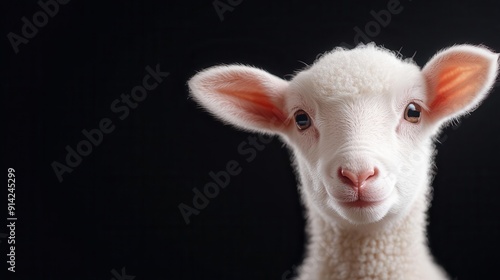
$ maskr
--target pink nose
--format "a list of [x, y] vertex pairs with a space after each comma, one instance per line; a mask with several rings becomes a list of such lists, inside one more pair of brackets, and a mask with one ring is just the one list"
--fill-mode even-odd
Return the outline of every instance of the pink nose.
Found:
[[347, 169], [343, 168], [339, 168], [339, 176], [342, 181], [352, 187], [356, 188], [360, 188], [365, 184], [367, 180], [376, 178], [378, 174], [378, 172], [377, 168], [373, 168], [361, 171], [362, 172], [353, 172]]

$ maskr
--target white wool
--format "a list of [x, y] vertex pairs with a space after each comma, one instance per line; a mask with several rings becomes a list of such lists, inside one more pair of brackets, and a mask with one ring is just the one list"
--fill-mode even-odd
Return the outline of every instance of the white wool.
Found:
[[[432, 259], [426, 241], [426, 211], [429, 205], [434, 151], [433, 139], [444, 124], [474, 109], [485, 98], [497, 75], [497, 55], [484, 48], [467, 45], [454, 46], [436, 54], [422, 70], [410, 60], [403, 60], [389, 51], [371, 44], [350, 50], [336, 49], [321, 56], [314, 64], [300, 72], [290, 81], [285, 81], [262, 70], [247, 66], [235, 65], [213, 67], [199, 73], [189, 81], [192, 96], [207, 110], [222, 120], [243, 129], [279, 135], [292, 151], [294, 165], [300, 180], [299, 188], [307, 214], [307, 226], [308, 240], [306, 257], [299, 270], [299, 280], [327, 279], [446, 279], [446, 274]], [[304, 112], [309, 116], [310, 126], [301, 130], [295, 124], [295, 114]], [[419, 121], [411, 122], [405, 112], [410, 105], [421, 108]]]

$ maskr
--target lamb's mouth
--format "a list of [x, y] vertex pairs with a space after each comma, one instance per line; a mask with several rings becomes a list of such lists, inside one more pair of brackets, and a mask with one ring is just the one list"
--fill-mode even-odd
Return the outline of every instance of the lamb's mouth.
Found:
[[342, 206], [350, 208], [365, 208], [374, 207], [379, 205], [383, 203], [386, 200], [373, 201], [369, 201], [358, 199], [359, 200], [348, 202], [341, 202]]

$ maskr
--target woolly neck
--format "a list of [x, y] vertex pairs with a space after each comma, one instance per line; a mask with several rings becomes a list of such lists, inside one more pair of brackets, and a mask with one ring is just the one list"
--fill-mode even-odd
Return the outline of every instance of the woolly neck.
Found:
[[307, 230], [309, 234], [306, 257], [299, 274], [299, 280], [322, 279], [418, 279], [446, 279], [444, 273], [433, 262], [427, 246], [426, 231], [426, 212], [428, 205], [426, 197], [421, 197], [415, 201], [408, 214], [389, 228], [383, 227], [378, 231], [355, 232], [351, 229], [342, 228], [327, 220], [319, 213], [310, 213], [308, 220]]

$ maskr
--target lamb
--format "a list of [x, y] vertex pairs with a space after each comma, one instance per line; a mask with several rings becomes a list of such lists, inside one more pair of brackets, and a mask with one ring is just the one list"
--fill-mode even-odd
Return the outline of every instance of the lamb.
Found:
[[486, 96], [496, 79], [498, 67], [498, 55], [483, 47], [470, 45], [456, 45], [438, 52], [421, 70], [411, 59], [403, 59], [395, 53], [373, 44], [367, 44], [348, 50], [339, 47], [319, 57], [314, 64], [297, 73], [288, 81], [257, 68], [241, 65], [226, 65], [209, 68], [198, 73], [188, 81], [192, 98], [222, 121], [248, 131], [277, 135], [292, 150], [294, 166], [300, 181], [299, 191], [307, 214], [308, 241], [305, 258], [298, 272], [298, 279], [447, 279], [447, 274], [432, 258], [426, 240], [426, 212], [429, 206], [435, 147], [433, 143], [441, 128], [475, 109]]

